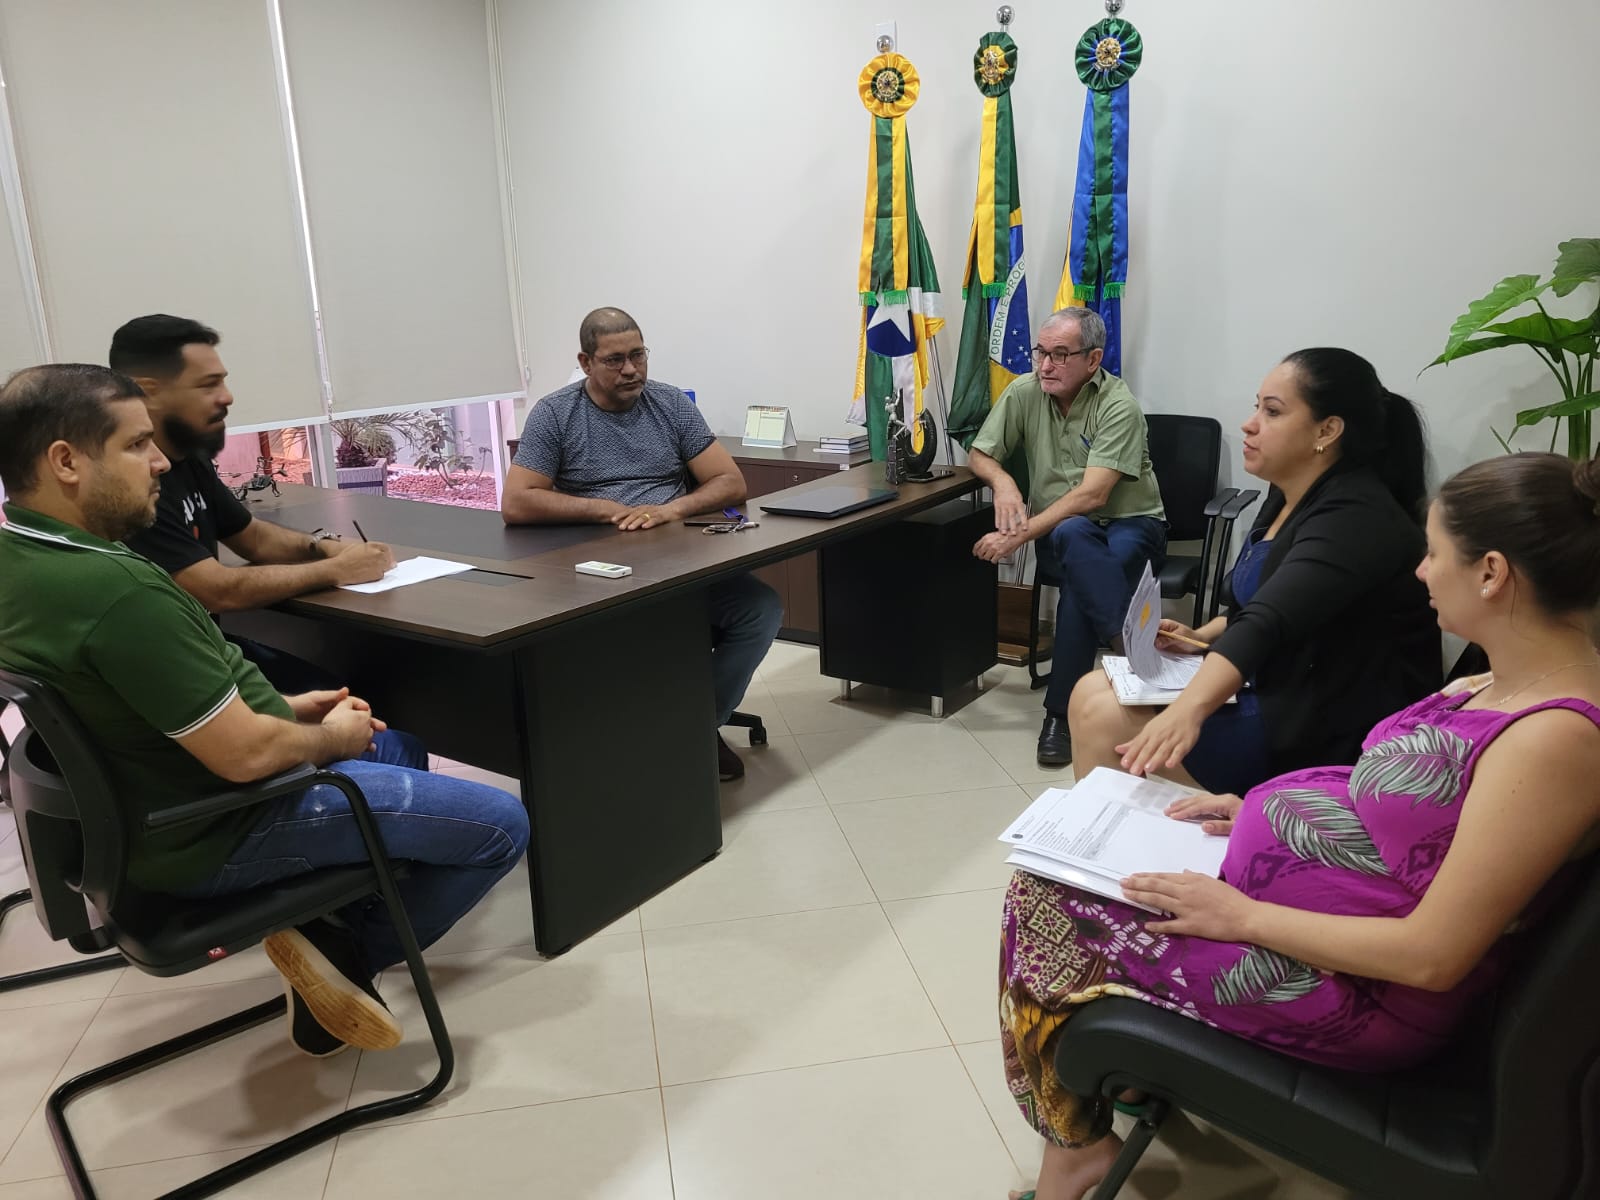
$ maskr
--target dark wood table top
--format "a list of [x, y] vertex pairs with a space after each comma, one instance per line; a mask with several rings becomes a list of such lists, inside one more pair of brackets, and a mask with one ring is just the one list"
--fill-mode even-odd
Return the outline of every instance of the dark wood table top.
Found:
[[[966, 468], [955, 468], [950, 478], [900, 485], [897, 499], [831, 520], [776, 516], [760, 511], [758, 505], [839, 484], [831, 475], [750, 502], [745, 508], [761, 527], [734, 534], [706, 535], [701, 528], [676, 524], [623, 534], [609, 526], [505, 527], [498, 513], [298, 485], [283, 485], [280, 497], [252, 502], [251, 512], [288, 527], [307, 531], [322, 527], [353, 537], [355, 521], [374, 540], [390, 543], [399, 559], [425, 555], [473, 564], [474, 571], [371, 595], [335, 589], [299, 597], [276, 606], [291, 613], [371, 626], [422, 639], [504, 651], [552, 627], [646, 597], [740, 573], [903, 518], [981, 488], [980, 482]], [[575, 563], [593, 559], [629, 565], [634, 574], [612, 581], [574, 572]], [[852, 472], [851, 484], [883, 485], [882, 463]]]

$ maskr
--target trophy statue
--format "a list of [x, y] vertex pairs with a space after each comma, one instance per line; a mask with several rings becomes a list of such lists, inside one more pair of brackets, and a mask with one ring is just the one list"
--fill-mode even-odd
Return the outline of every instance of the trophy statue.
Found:
[[937, 429], [930, 413], [925, 409], [917, 416], [916, 425], [922, 433], [923, 442], [921, 451], [913, 451], [913, 431], [903, 418], [903, 398], [885, 396], [884, 404], [887, 415], [887, 447], [886, 480], [892, 487], [902, 482], [918, 482], [931, 480], [935, 477], [930, 470], [937, 451]]

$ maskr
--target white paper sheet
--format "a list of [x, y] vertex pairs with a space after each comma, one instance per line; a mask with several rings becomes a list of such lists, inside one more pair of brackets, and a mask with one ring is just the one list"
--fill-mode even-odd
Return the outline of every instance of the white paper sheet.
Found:
[[1227, 848], [1227, 839], [1207, 836], [1197, 823], [1176, 821], [1163, 814], [1172, 801], [1191, 794], [1190, 790], [1163, 780], [1141, 779], [1102, 767], [1096, 769], [1069, 791], [1046, 790], [998, 839], [1012, 847], [1011, 862], [1035, 873], [1078, 886], [1112, 898], [1123, 899], [1119, 879], [1136, 872], [1179, 872], [1188, 870], [1217, 875]]
[[1158, 584], [1147, 561], [1122, 625], [1123, 647], [1133, 671], [1143, 683], [1157, 689], [1182, 690], [1200, 669], [1201, 656], [1168, 654], [1157, 649], [1155, 643], [1161, 619], [1161, 601]]
[[375, 594], [426, 581], [468, 571], [475, 569], [469, 564], [423, 556], [419, 556], [399, 562], [379, 580], [362, 584], [341, 585], [341, 589], [366, 594]]
[[[1127, 657], [1104, 655], [1101, 660], [1101, 665], [1112, 685], [1120, 704], [1127, 706], [1163, 706], [1176, 701], [1181, 694], [1181, 690], [1159, 688], [1148, 685], [1134, 673]], [[1237, 695], [1228, 699], [1227, 703], [1237, 703]]]

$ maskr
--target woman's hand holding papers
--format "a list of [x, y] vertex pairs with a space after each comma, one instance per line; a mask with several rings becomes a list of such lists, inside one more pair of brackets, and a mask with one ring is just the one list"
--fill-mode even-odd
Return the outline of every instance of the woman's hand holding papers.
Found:
[[1189, 935], [1224, 942], [1246, 942], [1254, 940], [1250, 928], [1251, 919], [1259, 904], [1220, 879], [1190, 871], [1179, 873], [1135, 874], [1121, 881], [1127, 899], [1171, 914], [1169, 919], [1146, 922], [1145, 928], [1151, 932]]
[[1168, 817], [1179, 821], [1198, 822], [1207, 835], [1227, 837], [1231, 832], [1242, 804], [1242, 800], [1238, 795], [1226, 794], [1220, 795], [1200, 793], [1172, 802], [1164, 811]]

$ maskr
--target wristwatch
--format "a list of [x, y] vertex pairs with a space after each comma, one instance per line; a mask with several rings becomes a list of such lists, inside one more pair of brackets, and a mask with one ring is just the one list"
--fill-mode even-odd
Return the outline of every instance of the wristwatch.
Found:
[[319, 543], [325, 541], [342, 541], [341, 536], [320, 527], [311, 533], [308, 549], [313, 557], [326, 557], [320, 549]]

